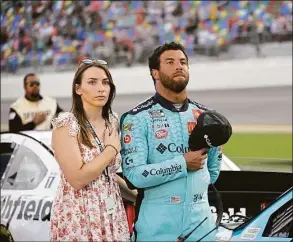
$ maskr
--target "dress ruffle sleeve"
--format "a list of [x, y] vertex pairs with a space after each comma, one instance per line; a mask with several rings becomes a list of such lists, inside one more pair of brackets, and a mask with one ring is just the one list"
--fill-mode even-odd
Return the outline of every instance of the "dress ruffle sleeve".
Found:
[[62, 112], [57, 117], [52, 120], [53, 129], [57, 129], [57, 128], [69, 126], [69, 135], [76, 137], [79, 132], [80, 128], [80, 126], [79, 126], [76, 118], [73, 113], [69, 112]]

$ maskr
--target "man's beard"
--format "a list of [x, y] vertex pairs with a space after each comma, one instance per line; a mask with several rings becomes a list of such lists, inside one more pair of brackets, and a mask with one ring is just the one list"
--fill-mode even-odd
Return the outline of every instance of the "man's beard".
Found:
[[39, 92], [35, 92], [37, 93], [31, 93], [31, 98], [34, 99], [39, 99], [40, 97], [40, 96]]
[[159, 72], [159, 74], [160, 80], [162, 84], [165, 88], [170, 90], [176, 93], [179, 93], [183, 91], [186, 87], [189, 81], [189, 76], [187, 76], [185, 80], [176, 81], [172, 79], [168, 76], [161, 72]]

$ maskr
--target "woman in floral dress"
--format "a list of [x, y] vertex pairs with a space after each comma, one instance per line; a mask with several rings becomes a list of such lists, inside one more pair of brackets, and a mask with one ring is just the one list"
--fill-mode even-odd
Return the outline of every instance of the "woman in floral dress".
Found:
[[[110, 73], [105, 63], [96, 60], [84, 59], [79, 65], [74, 77], [72, 89], [72, 108], [71, 112], [60, 113], [53, 121], [52, 147], [61, 171], [61, 179], [53, 205], [51, 217], [50, 237], [52, 241], [129, 241], [130, 237], [127, 219], [118, 183], [125, 182], [115, 173], [121, 162], [120, 151], [121, 147], [118, 132], [118, 116], [111, 111], [111, 106], [115, 93], [115, 87]], [[129, 189], [129, 193], [133, 194]]]

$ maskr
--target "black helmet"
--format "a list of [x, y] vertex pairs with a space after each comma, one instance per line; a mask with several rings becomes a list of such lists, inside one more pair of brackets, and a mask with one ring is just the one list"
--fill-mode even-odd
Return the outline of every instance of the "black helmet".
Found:
[[203, 148], [209, 148], [222, 145], [226, 143], [230, 138], [232, 134], [232, 128], [228, 120], [221, 114], [214, 111], [205, 111], [199, 115], [197, 120], [197, 124], [190, 134], [189, 141], [189, 148], [193, 151], [199, 150]]

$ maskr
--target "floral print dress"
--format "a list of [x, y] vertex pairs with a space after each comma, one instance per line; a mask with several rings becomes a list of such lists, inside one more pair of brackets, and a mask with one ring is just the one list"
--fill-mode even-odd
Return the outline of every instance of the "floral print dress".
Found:
[[[50, 237], [51, 241], [130, 241], [130, 237], [127, 219], [121, 195], [119, 186], [116, 179], [116, 169], [119, 168], [121, 161], [120, 153], [109, 165], [109, 178], [110, 182], [106, 183], [104, 174], [102, 174], [89, 184], [83, 188], [78, 190], [73, 188], [66, 179], [60, 169], [61, 178], [53, 204], [50, 226]], [[69, 135], [76, 138], [80, 128], [74, 115], [70, 112], [62, 113], [56, 118], [52, 122], [54, 129], [66, 126], [69, 126]], [[101, 153], [98, 146], [92, 149], [80, 143], [80, 151], [84, 163], [91, 162], [95, 157]], [[105, 200], [102, 195], [109, 193], [115, 202], [114, 212], [108, 215], [106, 207]], [[117, 119], [114, 115], [110, 115], [110, 122], [113, 127], [118, 125]]]

